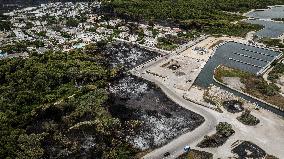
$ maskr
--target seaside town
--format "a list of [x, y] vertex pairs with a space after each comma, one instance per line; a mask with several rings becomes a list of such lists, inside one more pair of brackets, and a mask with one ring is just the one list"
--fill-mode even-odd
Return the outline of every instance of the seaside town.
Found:
[[[120, 19], [107, 19], [102, 15], [92, 13], [92, 9], [100, 7], [100, 2], [92, 3], [93, 4], [83, 2], [74, 4], [71, 2], [64, 3], [59, 2], [55, 3], [43, 4], [38, 7], [31, 7], [13, 11], [4, 15], [8, 15], [13, 26], [12, 31], [3, 31], [0, 35], [2, 57], [8, 56], [10, 55], [27, 56], [29, 51], [30, 52], [34, 51], [38, 53], [43, 53], [51, 49], [54, 50], [59, 50], [68, 51], [72, 49], [79, 49], [91, 43], [116, 40], [131, 42], [139, 44], [145, 47], [167, 50], [167, 51], [172, 50], [188, 42], [188, 37], [193, 36], [193, 35], [178, 28], [165, 27], [160, 25], [154, 25], [139, 24], [136, 22], [126, 22]], [[15, 45], [20, 45], [16, 47], [19, 50], [13, 50]]]
[[[0, 158], [16, 158], [22, 155], [26, 158], [139, 158], [147, 159], [174, 158], [182, 159], [187, 158], [250, 158], [279, 159], [284, 158], [284, 60], [283, 56], [284, 44], [284, 5], [270, 6], [266, 9], [253, 9], [242, 14], [244, 18], [232, 23], [241, 24], [262, 25], [261, 29], [250, 31], [242, 36], [199, 32], [194, 29], [186, 29], [182, 26], [154, 21], [139, 21], [124, 19], [118, 16], [110, 16], [103, 12], [102, 2], [63, 2], [45, 3], [17, 9], [3, 13], [0, 25], [0, 90], [0, 106], [0, 133], [6, 137], [1, 138], [4, 147], [0, 149]], [[17, 139], [9, 139], [14, 134], [9, 134], [10, 129], [17, 135]], [[11, 148], [11, 144], [19, 144], [18, 148]], [[8, 121], [8, 119], [16, 116], [15, 121]], [[228, 13], [236, 16], [241, 13]], [[10, 24], [9, 29], [3, 24]]]

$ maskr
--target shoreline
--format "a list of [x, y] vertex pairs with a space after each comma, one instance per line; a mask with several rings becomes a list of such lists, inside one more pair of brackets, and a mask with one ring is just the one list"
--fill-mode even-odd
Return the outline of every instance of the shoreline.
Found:
[[249, 17], [248, 14], [249, 14], [256, 11], [256, 9], [251, 9], [251, 10], [242, 14], [242, 16], [247, 17], [246, 19], [250, 18]]
[[243, 16], [247, 16], [248, 17], [247, 15], [250, 13], [257, 11], [264, 11], [278, 7], [284, 7], [284, 5], [273, 5], [271, 6], [267, 6], [267, 8], [259, 9], [251, 9], [250, 11], [243, 13]]
[[[242, 16], [246, 17], [245, 18], [239, 21], [243, 21], [247, 23], [252, 24], [252, 23], [246, 21], [252, 20], [251, 21], [259, 20], [260, 21], [269, 21], [275, 23], [283, 23], [284, 25], [284, 22], [273, 20], [273, 18], [266, 19], [258, 18], [251, 16], [248, 15], [254, 12], [260, 11], [264, 11], [272, 9], [278, 7], [284, 7], [284, 5], [275, 5], [271, 6], [267, 6], [267, 8], [265, 9], [252, 9], [249, 11], [245, 13], [244, 12]], [[283, 40], [284, 38], [284, 31], [282, 34], [276, 37], [270, 39], [278, 39]], [[258, 24], [264, 27], [262, 29], [255, 32], [254, 35], [258, 36], [257, 35], [256, 33], [266, 29], [266, 26], [264, 25]], [[259, 38], [263, 38], [265, 37], [261, 37]], [[251, 19], [252, 18], [254, 19]]]

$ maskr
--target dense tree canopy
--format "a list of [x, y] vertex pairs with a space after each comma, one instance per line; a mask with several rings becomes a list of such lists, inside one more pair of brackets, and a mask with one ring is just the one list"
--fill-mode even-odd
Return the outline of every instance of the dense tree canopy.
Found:
[[212, 33], [235, 35], [242, 35], [246, 32], [250, 30], [261, 29], [255, 25], [241, 23], [239, 24], [234, 24], [231, 22], [245, 18], [240, 15], [232, 12], [244, 12], [254, 8], [265, 8], [269, 5], [278, 4], [284, 4], [282, 0], [212, 0], [134, 0], [136, 1], [128, 0], [112, 0], [110, 1], [105, 1], [104, 4], [105, 11], [115, 15], [117, 15], [125, 19], [137, 20], [141, 19], [152, 20], [156, 20], [158, 21], [162, 20], [171, 21], [179, 24], [186, 29], [196, 29], [207, 32]]
[[[109, 82], [114, 79], [117, 73], [116, 69], [107, 67], [105, 56], [99, 52], [106, 43], [99, 43], [95, 45], [88, 45], [85, 50], [77, 50], [69, 52], [48, 52], [44, 54], [32, 54], [26, 59], [19, 58], [5, 59], [0, 60], [0, 159], [13, 158], [81, 158], [93, 156], [97, 158], [129, 158], [138, 152], [126, 142], [126, 134], [133, 131], [135, 127], [139, 126], [139, 122], [135, 120], [126, 121], [122, 122], [109, 114], [107, 102], [109, 96], [106, 90]], [[268, 5], [277, 4], [284, 4], [283, 0], [134, 0], [112, 0], [104, 3], [103, 11], [107, 9], [109, 13], [131, 20], [144, 19], [152, 21], [167, 21], [175, 23], [185, 29], [196, 30], [214, 34], [243, 35], [243, 33], [250, 30], [259, 29], [259, 26], [232, 22], [244, 18], [238, 14], [228, 12], [243, 12], [253, 8], [264, 8]], [[9, 54], [27, 51], [27, 46], [43, 47], [45, 42], [39, 41], [32, 42], [22, 41], [3, 46], [0, 49]], [[86, 17], [78, 16], [65, 21], [68, 27], [77, 27], [80, 22], [86, 21]], [[263, 93], [272, 94], [279, 88], [259, 82], [264, 86], [255, 88]], [[232, 133], [231, 126], [223, 123], [218, 125], [217, 131], [227, 135]], [[0, 18], [0, 31], [9, 30], [11, 26], [10, 22]], [[164, 39], [159, 39], [160, 45], [168, 47], [175, 47], [171, 42]], [[47, 17], [48, 24], [56, 24], [57, 18]], [[72, 36], [62, 32], [62, 36], [67, 38]], [[38, 36], [45, 36], [45, 32], [39, 32]], [[28, 28], [33, 25], [29, 23]]]
[[[123, 126], [118, 119], [112, 117], [105, 106], [105, 102], [108, 98], [108, 94], [106, 90], [106, 85], [115, 75], [115, 70], [109, 69], [103, 65], [98, 63], [100, 57], [94, 46], [89, 48], [93, 50], [67, 52], [48, 52], [44, 54], [33, 54], [27, 59], [16, 58], [10, 59], [5, 59], [0, 61], [0, 150], [0, 158], [25, 158], [56, 157], [71, 157], [96, 156], [99, 158], [123, 158], [126, 156], [133, 156], [134, 151], [124, 140], [124, 131], [130, 131], [129, 127], [135, 126], [135, 121], [129, 122], [130, 126]], [[94, 145], [88, 145], [91, 143], [97, 143]]]
[[127, 14], [131, 16], [137, 16], [145, 18], [164, 19], [176, 19], [180, 20], [197, 19], [223, 20], [233, 20], [237, 18], [241, 18], [240, 16], [224, 13], [224, 11], [233, 12], [244, 12], [254, 8], [265, 8], [269, 5], [278, 4], [284, 4], [283, 0], [220, 0], [138, 0], [134, 1], [130, 0], [111, 0], [110, 3], [106, 2], [105, 4], [112, 8], [116, 13], [123, 14]]
[[43, 47], [44, 45], [43, 41], [39, 40], [34, 40], [36, 41], [20, 41], [14, 42], [10, 44], [4, 46], [0, 46], [0, 50], [9, 54], [20, 53], [22, 53], [28, 51], [27, 47], [34, 47], [38, 48], [39, 47]]

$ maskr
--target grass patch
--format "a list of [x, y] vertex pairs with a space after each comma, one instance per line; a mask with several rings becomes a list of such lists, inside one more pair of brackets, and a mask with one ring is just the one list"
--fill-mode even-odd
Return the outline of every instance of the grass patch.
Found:
[[161, 49], [170, 51], [175, 49], [181, 44], [186, 43], [186, 40], [182, 39], [184, 38], [180, 38], [175, 36], [169, 36], [167, 37], [162, 37], [158, 38], [158, 42], [157, 47]]
[[215, 72], [215, 79], [219, 81], [219, 82], [223, 82], [222, 77], [240, 77], [241, 79], [243, 78], [247, 78], [252, 75], [251, 74], [240, 70], [234, 69], [233, 69], [222, 65], [218, 67]]
[[267, 154], [269, 155], [266, 155], [265, 159], [280, 159], [272, 155]]
[[215, 73], [215, 77], [217, 81], [223, 82], [222, 77], [238, 77], [240, 78], [242, 83], [245, 84], [245, 88], [242, 90], [246, 93], [263, 100], [274, 105], [284, 108], [284, 97], [279, 94], [280, 90], [278, 86], [273, 83], [268, 84], [261, 76], [257, 76], [240, 70], [229, 68], [225, 66], [221, 66], [216, 69]]
[[171, 51], [177, 48], [179, 46], [175, 44], [169, 44], [160, 42], [157, 44], [157, 48], [164, 50]]

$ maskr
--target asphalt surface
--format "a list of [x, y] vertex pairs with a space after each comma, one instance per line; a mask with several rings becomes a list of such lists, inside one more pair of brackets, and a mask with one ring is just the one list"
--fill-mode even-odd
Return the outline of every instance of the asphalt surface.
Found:
[[[138, 68], [137, 69], [136, 67], [137, 71], [131, 71], [134, 75], [138, 76], [155, 83], [158, 87], [159, 86], [162, 90], [170, 99], [178, 104], [183, 107], [200, 115], [204, 117], [205, 121], [205, 122], [194, 130], [178, 137], [167, 144], [149, 153], [142, 158], [147, 159], [158, 159], [165, 158], [169, 159], [171, 158], [175, 158], [184, 153], [184, 149], [183, 151], [184, 146], [189, 145], [193, 148], [197, 142], [201, 140], [206, 135], [214, 131], [215, 131], [215, 127], [217, 123], [216, 112], [212, 110], [198, 105], [190, 102], [184, 99], [175, 92], [152, 77], [146, 74], [142, 74], [146, 69], [166, 58], [167, 56], [165, 57], [160, 59], [154, 62], [154, 61], [142, 66]], [[171, 155], [167, 157], [163, 157], [166, 152], [170, 152]]]
[[[234, 114], [227, 112], [219, 113], [210, 109], [190, 102], [186, 100], [182, 97], [182, 93], [176, 92], [173, 88], [162, 83], [156, 80], [155, 77], [144, 72], [152, 66], [169, 57], [167, 56], [158, 58], [140, 66], [130, 71], [134, 75], [141, 77], [154, 83], [161, 88], [164, 93], [173, 101], [183, 107], [204, 117], [205, 122], [198, 127], [194, 130], [177, 137], [165, 145], [152, 151], [144, 156], [143, 159], [161, 159], [163, 158], [168, 159], [173, 159], [179, 156], [184, 153], [183, 146], [189, 145], [193, 149], [199, 149], [196, 145], [203, 139], [205, 135], [213, 134], [215, 131], [215, 127], [218, 122], [226, 122], [230, 123], [235, 131], [235, 134], [226, 141], [226, 143], [217, 149], [206, 149], [204, 150], [214, 154], [214, 158], [221, 158], [225, 156], [229, 157], [233, 155], [230, 150], [233, 143], [238, 140], [243, 140], [250, 141], [263, 148], [266, 152], [270, 154], [274, 154], [278, 157], [283, 158], [284, 154], [282, 149], [284, 141], [283, 133], [284, 131], [284, 127], [283, 120], [276, 115], [268, 111], [261, 110], [252, 112], [254, 116], [261, 120], [261, 124], [255, 127], [246, 126], [241, 123], [235, 118], [241, 114]], [[170, 156], [164, 157], [165, 152], [170, 152]], [[246, 134], [254, 134], [252, 136]]]

